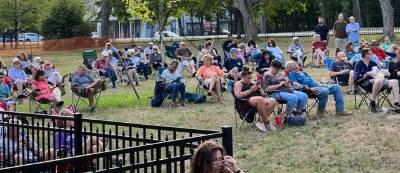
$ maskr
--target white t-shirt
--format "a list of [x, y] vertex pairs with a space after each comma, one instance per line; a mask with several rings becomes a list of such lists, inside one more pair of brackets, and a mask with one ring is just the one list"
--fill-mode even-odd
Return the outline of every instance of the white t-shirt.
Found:
[[173, 73], [171, 73], [169, 69], [166, 69], [162, 72], [161, 77], [162, 78], [166, 80], [164, 81], [168, 84], [171, 83], [180, 77], [180, 74], [178, 70], [174, 70], [176, 71]]

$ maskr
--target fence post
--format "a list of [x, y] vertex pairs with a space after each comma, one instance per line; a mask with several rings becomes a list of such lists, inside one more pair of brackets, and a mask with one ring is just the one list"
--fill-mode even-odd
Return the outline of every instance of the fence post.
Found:
[[82, 113], [77, 112], [77, 113], [74, 114], [74, 135], [75, 135], [74, 139], [75, 155], [82, 155], [83, 151], [82, 153]]
[[[84, 154], [83, 153], [82, 150], [82, 113], [80, 113], [78, 112], [74, 114], [74, 138], [75, 156]], [[78, 162], [77, 162], [73, 164], [75, 164], [75, 172], [81, 172], [82, 168], [81, 166], [83, 166]]]
[[223, 126], [222, 129], [223, 136], [222, 137], [222, 144], [226, 151], [226, 155], [233, 156], [233, 144], [232, 131], [232, 127], [230, 126]]

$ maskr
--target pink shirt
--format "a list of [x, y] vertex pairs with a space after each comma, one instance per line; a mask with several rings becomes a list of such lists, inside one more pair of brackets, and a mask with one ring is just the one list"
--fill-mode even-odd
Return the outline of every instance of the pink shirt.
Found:
[[39, 100], [43, 98], [47, 100], [51, 100], [50, 99], [52, 95], [51, 91], [48, 86], [46, 80], [44, 81], [40, 81], [32, 80], [32, 85], [35, 85], [37, 89], [41, 90], [40, 91], [40, 93], [36, 98], [35, 96], [35, 100]]
[[210, 78], [216, 74], [221, 77], [225, 75], [225, 73], [218, 67], [214, 65], [210, 66], [211, 67], [207, 67], [204, 65], [200, 67], [197, 72], [197, 76], [199, 76], [203, 78]]

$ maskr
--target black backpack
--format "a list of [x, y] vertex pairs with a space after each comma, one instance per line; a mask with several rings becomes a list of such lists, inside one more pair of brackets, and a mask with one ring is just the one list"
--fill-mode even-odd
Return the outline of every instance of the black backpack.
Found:
[[151, 100], [151, 103], [150, 103], [152, 107], [160, 107], [162, 104], [164, 100], [165, 84], [164, 84], [160, 81], [158, 82], [156, 82], [154, 92], [154, 96]]

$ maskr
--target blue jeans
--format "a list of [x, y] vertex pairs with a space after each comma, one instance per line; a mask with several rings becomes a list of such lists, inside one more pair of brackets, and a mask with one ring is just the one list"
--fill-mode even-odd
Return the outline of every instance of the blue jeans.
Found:
[[113, 69], [112, 68], [108, 68], [104, 70], [106, 71], [104, 72], [100, 71], [99, 74], [101, 76], [109, 77], [111, 79], [112, 83], [113, 86], [111, 87], [115, 88], [116, 87], [116, 83], [117, 77]]
[[342, 92], [340, 85], [336, 84], [331, 84], [331, 85], [319, 87], [313, 87], [317, 89], [318, 89], [317, 97], [319, 101], [318, 107], [318, 111], [322, 112], [324, 111], [328, 101], [328, 95], [329, 95], [333, 94], [335, 102], [336, 110], [343, 111], [344, 109], [344, 100]]
[[176, 100], [178, 92], [180, 93], [180, 100], [183, 101], [185, 100], [185, 86], [184, 84], [180, 82], [179, 83], [177, 82], [173, 82], [175, 83], [167, 84], [166, 89], [170, 91], [171, 93], [172, 101], [175, 102], [176, 102]]
[[308, 97], [305, 93], [297, 91], [292, 92], [294, 93], [286, 92], [276, 92], [272, 94], [272, 97], [278, 100], [281, 99], [281, 100], [285, 100], [287, 103], [286, 111], [290, 114], [293, 110], [295, 108], [299, 110], [304, 110], [307, 103]]

